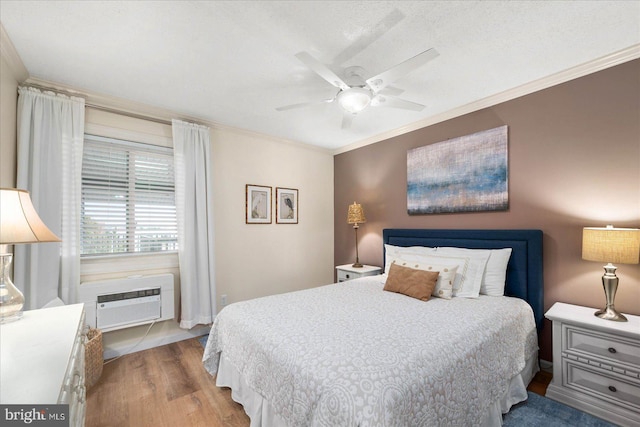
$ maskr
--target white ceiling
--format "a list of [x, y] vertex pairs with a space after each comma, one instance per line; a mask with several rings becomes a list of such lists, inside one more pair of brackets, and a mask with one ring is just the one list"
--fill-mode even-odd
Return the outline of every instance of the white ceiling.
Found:
[[[212, 122], [333, 149], [349, 145], [423, 120], [640, 43], [640, 1], [236, 1], [0, 1], [0, 19], [31, 77], [159, 107]], [[305, 50], [340, 76], [345, 67], [356, 64], [366, 70], [365, 79], [433, 47], [441, 55], [393, 84], [404, 91], [402, 98], [427, 105], [421, 113], [381, 107], [367, 109], [354, 118], [351, 130], [341, 130], [342, 112], [336, 103], [280, 112], [275, 107], [330, 98], [338, 91], [293, 56]]]

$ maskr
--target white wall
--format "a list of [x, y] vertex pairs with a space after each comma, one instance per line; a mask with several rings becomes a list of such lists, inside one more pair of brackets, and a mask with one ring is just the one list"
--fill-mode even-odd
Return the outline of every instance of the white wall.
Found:
[[[180, 283], [177, 253], [153, 255], [121, 255], [81, 259], [81, 283], [138, 275], [150, 275], [170, 273], [174, 276], [174, 311], [178, 316], [180, 300]], [[125, 116], [91, 108], [86, 108], [85, 117], [85, 133], [95, 135], [165, 146], [172, 146], [172, 134], [170, 125]], [[149, 327], [146, 325], [103, 333], [103, 342], [105, 350], [105, 358], [109, 358], [133, 351], [137, 351], [177, 341], [206, 333], [207, 328], [195, 328], [191, 331], [181, 330], [177, 320], [160, 322], [154, 325], [145, 339], [140, 342]]]
[[0, 58], [0, 187], [14, 187], [16, 180], [16, 120], [17, 98], [17, 88], [18, 82], [13, 72], [5, 59], [4, 54]]
[[[224, 127], [213, 127], [211, 133], [214, 176], [214, 211], [216, 254], [216, 276], [218, 295], [226, 294], [230, 302], [331, 283], [333, 279], [333, 157], [330, 151]], [[86, 133], [163, 145], [171, 145], [171, 126], [86, 108]], [[177, 273], [177, 256], [168, 256], [162, 261], [153, 261], [164, 256], [155, 254], [147, 256], [104, 258], [82, 261], [82, 281], [101, 280], [125, 275], [142, 274]], [[273, 224], [245, 224], [245, 188], [246, 184], [259, 184], [273, 187]], [[299, 189], [299, 224], [275, 224], [275, 190], [277, 186]]]
[[[332, 283], [334, 275], [333, 188], [333, 155], [329, 151], [239, 130], [212, 125], [212, 150], [214, 173], [216, 276], [219, 310], [221, 294], [227, 295], [227, 303]], [[0, 24], [2, 50], [0, 104], [0, 185], [12, 187], [15, 183], [17, 86], [19, 82], [34, 82], [42, 86], [74, 92], [72, 87], [31, 78]], [[275, 224], [263, 225], [245, 225], [245, 184], [272, 185], [275, 198], [275, 186], [299, 189], [299, 224]], [[180, 285], [176, 254], [124, 258], [83, 260], [81, 274], [82, 282], [142, 274], [174, 273], [177, 296]], [[88, 108], [86, 112], [86, 132], [95, 134], [145, 142], [163, 141], [162, 145], [171, 145], [170, 126], [109, 113]], [[79, 91], [92, 103], [165, 119], [174, 118], [189, 119], [169, 111], [103, 95]], [[145, 334], [146, 326], [105, 333], [106, 356], [110, 357], [125, 351]], [[154, 326], [149, 336], [135, 351], [186, 338], [175, 322], [167, 321]]]
[[[331, 152], [304, 145], [288, 143], [240, 131], [216, 128], [212, 132], [214, 174], [216, 275], [219, 307], [221, 295], [226, 294], [228, 303], [273, 294], [333, 283], [333, 157]], [[272, 186], [273, 200], [273, 224], [245, 224], [245, 188], [246, 184]], [[299, 224], [275, 224], [275, 186], [299, 189]]]
[[[227, 295], [227, 303], [333, 283], [333, 155], [328, 151], [232, 129], [214, 127], [211, 132], [214, 175], [214, 208], [216, 281], [219, 310], [221, 294]], [[274, 198], [276, 187], [298, 188], [299, 192], [299, 224], [275, 224], [262, 225], [245, 223], [245, 184], [272, 185]], [[140, 274], [144, 275], [166, 273], [174, 273], [176, 290], [176, 304], [178, 304], [180, 282], [176, 255], [154, 255], [145, 256], [100, 258], [82, 261], [82, 282]], [[171, 130], [169, 126], [87, 108], [85, 132], [99, 135], [170, 146]], [[112, 357], [126, 352], [146, 333], [147, 325], [104, 333], [105, 357]], [[146, 339], [134, 351], [171, 342], [201, 333], [202, 328], [189, 334], [178, 328], [177, 322], [166, 321], [155, 325]], [[275, 214], [275, 199], [272, 208]]]

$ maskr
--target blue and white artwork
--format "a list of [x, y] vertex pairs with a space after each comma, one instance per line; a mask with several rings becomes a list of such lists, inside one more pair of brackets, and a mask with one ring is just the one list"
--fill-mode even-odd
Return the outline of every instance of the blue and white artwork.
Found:
[[409, 215], [437, 213], [470, 212], [508, 210], [508, 128], [507, 125], [407, 151], [407, 207]]

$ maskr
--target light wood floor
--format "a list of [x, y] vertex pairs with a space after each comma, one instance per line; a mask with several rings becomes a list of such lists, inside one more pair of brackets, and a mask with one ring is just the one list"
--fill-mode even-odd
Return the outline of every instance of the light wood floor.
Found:
[[[105, 366], [101, 378], [87, 393], [86, 427], [106, 426], [111, 427], [179, 427], [196, 426], [223, 427], [249, 427], [249, 419], [240, 405], [232, 401], [229, 389], [221, 389], [215, 386], [215, 381], [204, 369], [201, 362], [203, 351], [201, 344], [195, 338], [127, 355]], [[544, 395], [551, 378], [550, 373], [540, 372], [530, 384], [529, 390], [538, 394]]]
[[541, 396], [545, 396], [547, 388], [552, 378], [552, 373], [543, 371], [539, 371], [529, 384], [528, 390]]
[[105, 365], [101, 378], [87, 393], [86, 426], [91, 427], [103, 426], [107, 427], [165, 427], [207, 426], [212, 427], [249, 426], [249, 419], [240, 405], [232, 401], [229, 389], [221, 389], [215, 386], [215, 381], [204, 369], [202, 363], [203, 348], [196, 338], [127, 355]]

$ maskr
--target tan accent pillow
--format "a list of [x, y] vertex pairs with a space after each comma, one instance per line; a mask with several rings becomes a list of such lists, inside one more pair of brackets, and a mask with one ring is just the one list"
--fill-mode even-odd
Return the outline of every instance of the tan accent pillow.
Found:
[[429, 300], [432, 293], [436, 285], [439, 273], [436, 271], [428, 271], [401, 266], [396, 264], [392, 264], [389, 270], [387, 279], [385, 283], [384, 290], [399, 293], [425, 301]]
[[451, 299], [453, 292], [453, 286], [458, 266], [442, 265], [409, 261], [400, 259], [396, 259], [391, 263], [400, 266], [434, 272], [440, 272], [434, 289], [431, 295], [445, 299]]

